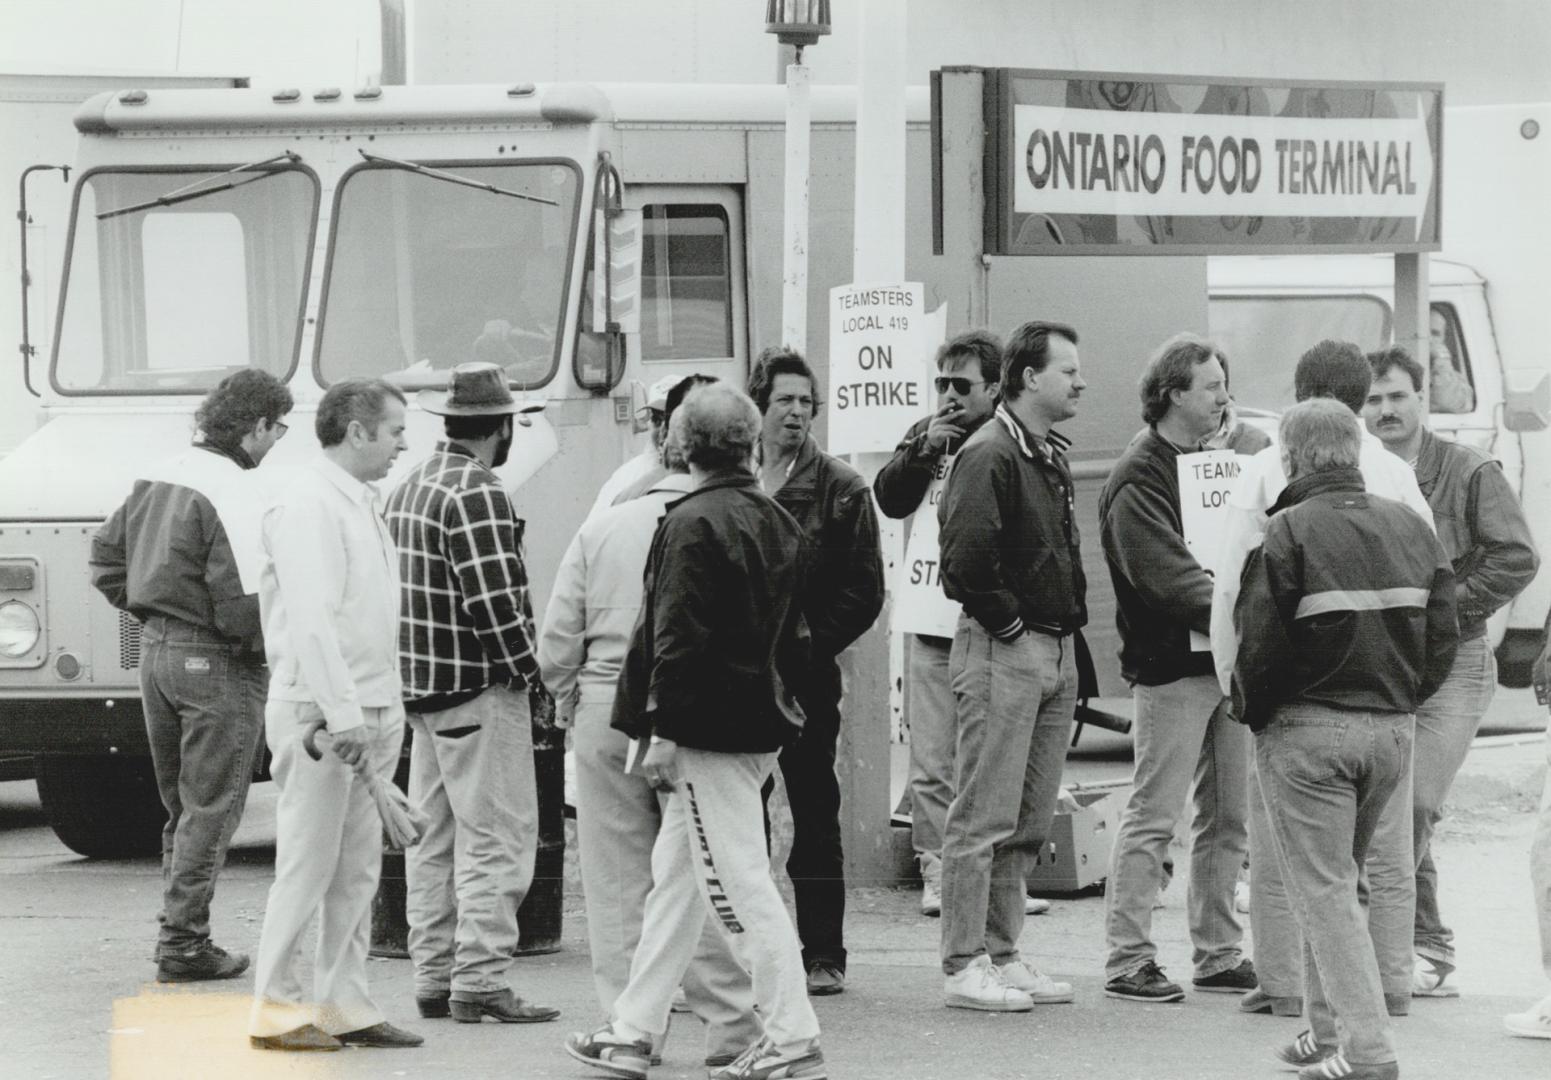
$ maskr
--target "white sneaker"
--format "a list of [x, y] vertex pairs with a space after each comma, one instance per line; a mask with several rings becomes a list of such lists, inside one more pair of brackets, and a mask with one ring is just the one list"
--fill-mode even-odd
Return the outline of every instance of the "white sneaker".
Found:
[[1551, 1039], [1551, 995], [1548, 995], [1525, 1012], [1504, 1016], [1504, 1027], [1511, 1035], [1528, 1038]]
[[1460, 992], [1457, 986], [1448, 981], [1453, 972], [1452, 968], [1439, 964], [1429, 958], [1418, 955], [1415, 960], [1412, 983], [1412, 997], [1449, 998], [1458, 997]]
[[946, 1007], [998, 1012], [1023, 1012], [1032, 1010], [1034, 1001], [1027, 993], [1008, 984], [987, 956], [980, 955], [959, 973], [945, 977], [945, 1003]]
[[1051, 901], [1042, 898], [1030, 897], [1025, 897], [1025, 915], [1040, 915], [1048, 913], [1051, 909]]
[[1035, 969], [1024, 960], [1020, 959], [996, 968], [1005, 983], [1024, 992], [1035, 1004], [1069, 1003], [1073, 1001], [1074, 995], [1072, 984], [1054, 980]]
[[940, 916], [942, 904], [940, 882], [932, 879], [924, 879], [920, 904], [920, 908], [922, 916], [936, 917]]

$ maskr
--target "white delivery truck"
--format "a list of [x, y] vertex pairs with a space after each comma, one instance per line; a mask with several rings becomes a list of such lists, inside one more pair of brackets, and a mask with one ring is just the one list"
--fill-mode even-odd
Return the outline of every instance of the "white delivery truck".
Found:
[[[231, 370], [258, 365], [288, 382], [297, 401], [291, 431], [259, 472], [277, 475], [309, 452], [313, 411], [326, 385], [346, 376], [382, 375], [409, 389], [442, 384], [451, 365], [476, 357], [503, 363], [516, 390], [548, 399], [548, 411], [522, 435], [504, 475], [522, 517], [536, 603], [541, 609], [560, 556], [605, 476], [639, 445], [640, 388], [667, 373], [703, 372], [741, 383], [757, 350], [778, 342], [782, 285], [785, 102], [781, 86], [522, 84], [206, 90], [131, 89], [95, 96], [79, 110], [68, 242], [49, 348], [33, 369], [44, 423], [0, 464], [0, 753], [33, 754], [47, 819], [70, 848], [93, 856], [155, 850], [161, 821], [138, 700], [139, 625], [93, 592], [85, 569], [92, 535], [145, 464], [186, 443], [200, 396]], [[1029, 317], [1069, 322], [1080, 330], [1087, 388], [1081, 413], [1067, 426], [1089, 585], [1089, 638], [1104, 696], [1120, 695], [1112, 597], [1097, 535], [1097, 490], [1140, 423], [1135, 383], [1142, 362], [1172, 332], [1208, 330], [1208, 259], [1201, 254], [1008, 257], [986, 254], [981, 231], [987, 194], [979, 92], [962, 89], [937, 119], [936, 154], [926, 90], [907, 92], [906, 278], [925, 283], [928, 308], [946, 304], [949, 333], [981, 324], [1002, 333]], [[807, 353], [827, 380], [828, 290], [851, 279], [855, 100], [849, 87], [814, 87]], [[1286, 355], [1230, 345], [1241, 402], [1286, 376]], [[429, 450], [440, 429], [436, 418], [412, 410], [406, 470]], [[1478, 414], [1504, 428], [1503, 387], [1477, 379]], [[866, 723], [887, 724], [885, 695], [852, 695]], [[1376, 283], [1390, 263], [1370, 258]], [[952, 69], [959, 86], [977, 69]]]
[[[46, 817], [67, 845], [90, 856], [155, 850], [161, 819], [138, 700], [139, 625], [93, 592], [86, 568], [91, 537], [145, 464], [188, 442], [196, 403], [224, 374], [251, 364], [285, 379], [297, 400], [290, 430], [259, 473], [292, 466], [314, 444], [311, 415], [326, 385], [346, 376], [385, 376], [410, 389], [442, 384], [451, 365], [478, 357], [503, 363], [517, 391], [547, 398], [548, 409], [520, 438], [504, 474], [527, 526], [525, 545], [540, 610], [560, 557], [603, 479], [640, 444], [640, 388], [666, 373], [702, 372], [743, 384], [751, 355], [778, 340], [782, 284], [784, 90], [776, 85], [509, 85], [199, 90], [136, 89], [95, 96], [79, 110], [68, 247], [50, 349], [34, 367], [44, 423], [0, 464], [0, 753], [33, 753]], [[1123, 259], [1003, 261], [992, 280], [997, 328], [1039, 315], [1078, 323], [1094, 361], [1088, 373], [1090, 409], [1074, 425], [1091, 582], [1106, 583], [1095, 524], [1097, 485], [1135, 427], [1134, 362], [1173, 329], [1205, 330], [1205, 259]], [[814, 87], [808, 354], [824, 377], [828, 289], [851, 278], [855, 94], [848, 88]], [[928, 93], [917, 87], [908, 94], [907, 274], [926, 285], [929, 306], [948, 303], [950, 333], [977, 318], [966, 298], [986, 273], [980, 260], [932, 255]], [[406, 469], [428, 452], [440, 429], [437, 418], [412, 410]], [[1095, 656], [1114, 656], [1112, 607], [1094, 600]], [[635, 231], [634, 246], [610, 247], [612, 313], [593, 259], [606, 234], [624, 242]], [[1147, 319], [1102, 319], [1102, 312], [1136, 309], [1142, 296]], [[614, 201], [630, 212], [603, 228], [601, 211]], [[886, 700], [858, 702], [886, 726]], [[629, 296], [638, 297], [638, 326], [623, 319]]]
[[[1551, 208], [1544, 189], [1551, 176], [1551, 104], [1451, 108], [1447, 110], [1443, 179], [1443, 252], [1429, 260], [1432, 367], [1447, 363], [1467, 385], [1469, 394], [1432, 395], [1429, 425], [1438, 435], [1475, 445], [1498, 459], [1521, 501], [1541, 555], [1551, 553], [1551, 301]], [[1209, 264], [1210, 327], [1233, 361], [1233, 391], [1240, 403], [1265, 411], [1281, 410], [1293, 402], [1292, 369], [1301, 351], [1320, 338], [1350, 339], [1370, 351], [1392, 342], [1393, 268], [1388, 256], [1359, 256], [1215, 258]], [[1532, 664], [1542, 645], [1551, 597], [1551, 573], [1541, 571], [1529, 588], [1490, 622], [1503, 686], [1529, 686]]]

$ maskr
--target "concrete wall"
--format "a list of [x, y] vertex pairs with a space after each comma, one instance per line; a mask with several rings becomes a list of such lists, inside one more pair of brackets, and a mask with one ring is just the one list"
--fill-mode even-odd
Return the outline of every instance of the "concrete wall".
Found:
[[[1468, 5], [1448, 0], [1310, 0], [1295, 5], [1256, 0], [1104, 0], [907, 0], [907, 81], [922, 84], [935, 66], [958, 64], [1253, 76], [1281, 78], [1444, 81], [1450, 105], [1551, 99], [1551, 5], [1538, 0], [1482, 0]], [[777, 68], [777, 42], [763, 32], [764, 4], [761, 0], [567, 0], [557, 3], [498, 0], [410, 0], [410, 79], [416, 82], [534, 80], [773, 82]], [[847, 83], [856, 77], [860, 0], [838, 0], [833, 4], [834, 32], [805, 54], [817, 83]]]

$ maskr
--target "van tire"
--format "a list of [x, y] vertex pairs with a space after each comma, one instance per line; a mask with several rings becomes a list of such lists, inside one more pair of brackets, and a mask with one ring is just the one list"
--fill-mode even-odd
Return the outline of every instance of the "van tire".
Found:
[[161, 833], [167, 819], [157, 787], [153, 765], [149, 757], [106, 755], [69, 755], [49, 754], [36, 756], [36, 782], [45, 817], [60, 841], [73, 851], [89, 858], [128, 858], [158, 854], [161, 849]]

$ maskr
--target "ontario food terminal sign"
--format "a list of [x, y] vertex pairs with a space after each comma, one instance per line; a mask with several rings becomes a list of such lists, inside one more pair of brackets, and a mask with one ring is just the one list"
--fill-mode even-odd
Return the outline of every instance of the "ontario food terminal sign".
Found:
[[1443, 90], [1439, 84], [1275, 83], [1256, 81], [992, 69], [985, 71], [987, 140], [986, 250], [992, 254], [1265, 253], [1283, 251], [1432, 251], [1440, 247], [1439, 178]]

